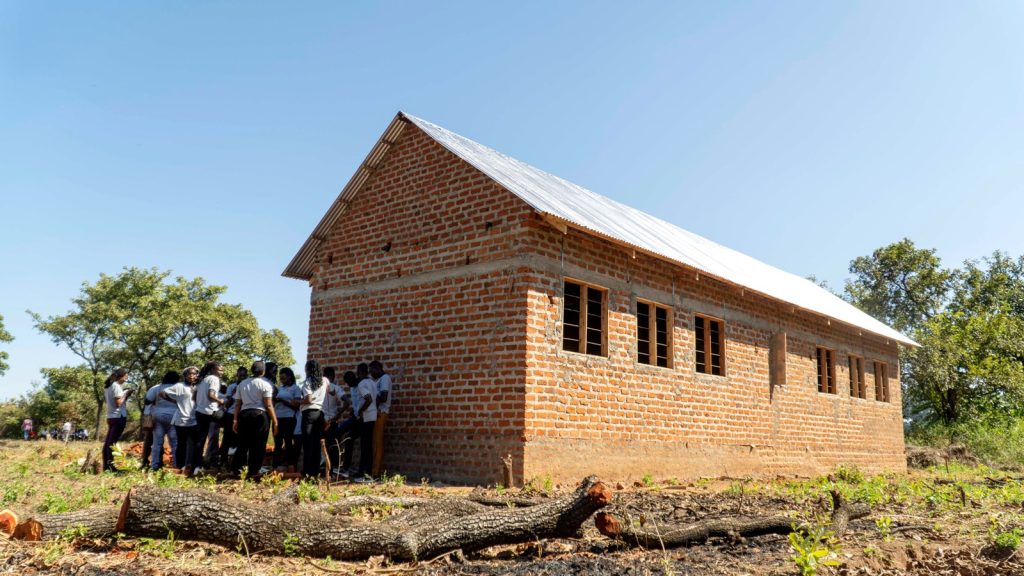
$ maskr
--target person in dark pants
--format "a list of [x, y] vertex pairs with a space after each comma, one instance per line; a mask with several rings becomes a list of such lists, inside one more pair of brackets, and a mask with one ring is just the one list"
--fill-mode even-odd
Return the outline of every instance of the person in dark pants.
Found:
[[279, 377], [281, 384], [276, 390], [274, 402], [279, 424], [278, 432], [274, 437], [274, 453], [273, 464], [275, 468], [285, 466], [294, 466], [297, 459], [298, 447], [295, 442], [296, 413], [302, 396], [300, 388], [296, 383], [294, 373], [290, 368], [286, 367], [280, 370]]
[[348, 400], [345, 404], [346, 408], [341, 414], [342, 419], [337, 428], [337, 434], [340, 439], [342, 450], [341, 478], [348, 478], [352, 465], [354, 449], [354, 440], [359, 437], [360, 423], [355, 412], [356, 408], [361, 404], [357, 389], [359, 380], [354, 372], [346, 371], [342, 378], [347, 388], [346, 393]]
[[315, 360], [308, 360], [305, 365], [304, 370], [307, 377], [300, 387], [301, 398], [300, 405], [302, 421], [301, 425], [303, 441], [303, 457], [302, 476], [307, 477], [315, 477], [319, 472], [321, 457], [321, 450], [320, 443], [324, 433], [325, 422], [323, 408], [328, 387], [327, 379], [323, 375], [319, 363]]
[[118, 442], [125, 428], [127, 419], [126, 402], [134, 391], [130, 389], [126, 391], [122, 386], [128, 379], [127, 369], [118, 368], [105, 380], [105, 399], [107, 410], [107, 419], [108, 429], [102, 449], [103, 469], [112, 472], [120, 472], [113, 464], [112, 446]]
[[237, 477], [243, 466], [248, 465], [248, 478], [258, 478], [265, 455], [268, 427], [275, 436], [278, 431], [278, 422], [273, 404], [273, 386], [262, 377], [265, 372], [265, 364], [261, 361], [255, 361], [251, 369], [252, 377], [241, 382], [235, 391], [233, 429], [236, 435], [238, 445], [232, 464], [232, 470]]
[[234, 382], [228, 385], [222, 392], [221, 402], [224, 407], [224, 417], [221, 422], [221, 426], [224, 432], [223, 438], [219, 450], [219, 460], [223, 469], [230, 469], [231, 458], [229, 453], [232, 448], [237, 448], [236, 436], [233, 429], [234, 411], [234, 402], [233, 397], [238, 385], [248, 377], [248, 370], [243, 367], [239, 367], [236, 371]]
[[195, 388], [199, 378], [199, 368], [192, 366], [184, 370], [184, 382], [180, 382], [162, 391], [157, 395], [159, 399], [174, 401], [176, 407], [172, 420], [177, 438], [177, 445], [175, 457], [175, 465], [185, 471], [187, 475], [191, 476], [196, 468], [201, 465], [200, 440], [202, 436], [196, 417], [195, 400]]
[[[154, 401], [149, 398], [148, 390], [144, 400], [144, 407], [142, 415], [141, 428], [144, 437], [143, 448], [141, 458], [141, 470], [147, 470], [150, 468], [151, 454], [154, 437], [154, 421], [152, 412]], [[152, 388], [156, 388], [155, 384]]]
[[[376, 423], [377, 414], [376, 401], [378, 394], [375, 381], [368, 376], [358, 383], [357, 393], [360, 398], [360, 407], [357, 413], [362, 423], [360, 427], [360, 465], [355, 482], [368, 482], [373, 481], [371, 477], [373, 460], [373, 434]], [[361, 372], [364, 366], [362, 363], [359, 368]]]
[[340, 476], [341, 466], [340, 458], [341, 448], [340, 424], [343, 417], [347, 417], [348, 400], [349, 396], [336, 382], [336, 373], [334, 367], [324, 367], [323, 373], [328, 382], [323, 409], [325, 424], [324, 436], [327, 452], [327, 458], [333, 470], [329, 471], [333, 477]]

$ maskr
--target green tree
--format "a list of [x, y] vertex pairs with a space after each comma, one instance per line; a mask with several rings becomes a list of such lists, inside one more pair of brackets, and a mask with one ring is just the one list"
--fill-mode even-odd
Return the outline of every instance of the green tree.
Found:
[[[9, 343], [15, 338], [5, 329], [2, 315], [0, 315], [0, 343]], [[7, 352], [0, 350], [0, 375], [2, 375], [10, 368], [6, 361], [10, 357]]]
[[[269, 346], [289, 364], [293, 362], [287, 338], [274, 337], [275, 331], [262, 332], [254, 315], [241, 306], [218, 301], [227, 288], [208, 284], [201, 278], [170, 278], [170, 272], [154, 269], [126, 268], [117, 275], [103, 275], [93, 284], [84, 283], [80, 297], [73, 299], [74, 309], [64, 315], [44, 319], [34, 314], [37, 328], [82, 357], [91, 373], [99, 376], [99, 387], [93, 386], [98, 404], [97, 424], [102, 412], [102, 374], [116, 366], [126, 367], [135, 379], [148, 387], [157, 383], [167, 369], [181, 370], [188, 365], [199, 365], [208, 360], [216, 360], [226, 364], [244, 363], [263, 355]], [[144, 397], [142, 393], [135, 395], [136, 406], [140, 408]]]
[[855, 276], [846, 282], [845, 291], [849, 301], [871, 315], [904, 333], [910, 333], [943, 308], [950, 287], [951, 273], [941, 267], [940, 259], [935, 255], [935, 250], [919, 249], [908, 238], [878, 249], [869, 256], [858, 257], [851, 262], [849, 271]]

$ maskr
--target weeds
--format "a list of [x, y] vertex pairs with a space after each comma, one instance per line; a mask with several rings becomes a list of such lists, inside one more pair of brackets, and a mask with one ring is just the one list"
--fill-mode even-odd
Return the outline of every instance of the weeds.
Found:
[[834, 567], [839, 565], [838, 554], [838, 545], [834, 541], [832, 532], [822, 525], [815, 525], [793, 526], [793, 530], [789, 535], [789, 542], [795, 553], [791, 557], [804, 576], [815, 576], [820, 568], [826, 566]]

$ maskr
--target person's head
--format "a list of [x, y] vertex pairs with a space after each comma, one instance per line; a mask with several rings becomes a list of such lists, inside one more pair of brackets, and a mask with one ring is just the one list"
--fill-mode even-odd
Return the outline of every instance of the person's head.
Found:
[[295, 375], [293, 371], [290, 367], [285, 367], [279, 370], [279, 374], [280, 382], [282, 386], [290, 386], [295, 384], [296, 380]]
[[204, 365], [199, 374], [199, 379], [201, 380], [207, 376], [211, 375], [213, 376], [220, 377], [223, 373], [223, 367], [219, 362], [213, 361], [207, 361]]
[[248, 377], [248, 370], [244, 367], [238, 367], [236, 371], [235, 377], [236, 381], [241, 382], [239, 381], [243, 380]]
[[250, 370], [253, 377], [260, 377], [265, 375], [266, 369], [266, 364], [262, 361], [258, 360], [253, 362]]
[[190, 366], [185, 368], [183, 372], [184, 380], [186, 384], [193, 385], [197, 383], [199, 379], [199, 375], [200, 371], [198, 367], [194, 366]]
[[311, 388], [314, 390], [318, 389], [322, 384], [323, 374], [319, 362], [314, 359], [309, 359], [304, 366], [304, 371], [306, 375], [306, 379], [310, 384]]
[[336, 372], [334, 366], [329, 366], [324, 368], [323, 369], [323, 376], [327, 378], [329, 382], [334, 383], [336, 379]]
[[115, 382], [119, 383], [123, 383], [127, 380], [128, 376], [128, 371], [124, 368], [117, 368], [109, 375], [105, 382], [105, 388], [109, 387], [109, 386]]
[[274, 362], [265, 362], [265, 372], [263, 376], [273, 384], [277, 384], [278, 375], [279, 369], [278, 365]]
[[356, 371], [356, 375], [359, 380], [365, 379], [369, 374], [369, 369], [368, 364], [364, 363], [360, 363], [357, 367]]
[[166, 372], [161, 381], [161, 384], [175, 384], [181, 380], [181, 375], [177, 371], [171, 370]]
[[376, 380], [380, 378], [384, 374], [383, 365], [380, 361], [376, 360], [369, 363], [369, 373], [372, 378]]
[[342, 378], [346, 385], [353, 388], [357, 386], [359, 381], [357, 377], [355, 372], [351, 371], [346, 371]]

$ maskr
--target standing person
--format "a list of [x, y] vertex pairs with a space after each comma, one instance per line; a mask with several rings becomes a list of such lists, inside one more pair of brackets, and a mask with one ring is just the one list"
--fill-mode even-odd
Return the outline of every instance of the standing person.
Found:
[[262, 361], [255, 361], [251, 368], [252, 377], [242, 381], [235, 390], [234, 398], [235, 402], [233, 422], [233, 429], [237, 436], [238, 446], [232, 464], [233, 471], [236, 476], [240, 475], [241, 468], [247, 464], [249, 478], [257, 478], [265, 455], [268, 427], [276, 435], [278, 427], [278, 422], [273, 404], [273, 386], [266, 380], [262, 378], [266, 368]]
[[31, 418], [25, 418], [22, 423], [21, 427], [23, 434], [23, 439], [27, 441], [31, 437], [33, 426], [33, 422]]
[[150, 460], [154, 436], [154, 430], [155, 422], [152, 414], [154, 402], [149, 393], [157, 385], [153, 385], [144, 395], [143, 408], [140, 425], [144, 438], [143, 446], [141, 456], [141, 470], [145, 471], [150, 469]]
[[[209, 466], [209, 461], [216, 449], [216, 426], [223, 413], [220, 406], [220, 399], [218, 395], [221, 384], [220, 378], [223, 374], [223, 368], [221, 364], [215, 361], [208, 361], [199, 373], [199, 383], [196, 389], [196, 402], [195, 411], [198, 428], [198, 453], [195, 460], [200, 472], [202, 471], [202, 466]], [[210, 441], [211, 449], [207, 451], [206, 446], [208, 441]], [[209, 440], [212, 433], [214, 440]]]
[[323, 374], [328, 383], [323, 407], [324, 419], [324, 436], [327, 452], [327, 458], [332, 469], [327, 472], [335, 477], [340, 475], [340, 436], [339, 429], [340, 421], [348, 396], [336, 382], [336, 373], [334, 367], [327, 367], [323, 369]]
[[315, 360], [308, 360], [304, 367], [306, 378], [300, 388], [302, 400], [300, 404], [302, 423], [303, 460], [302, 475], [306, 477], [313, 477], [318, 474], [321, 457], [320, 441], [323, 437], [324, 429], [324, 421], [323, 407], [328, 387], [327, 379], [323, 375], [319, 363]]
[[123, 368], [116, 368], [105, 381], [105, 400], [107, 408], [107, 419], [108, 429], [102, 449], [103, 469], [113, 472], [120, 472], [113, 464], [112, 446], [118, 442], [125, 428], [127, 417], [126, 402], [134, 390], [129, 388], [126, 392], [122, 386], [128, 379], [128, 371]]
[[[360, 398], [360, 407], [357, 413], [362, 423], [360, 427], [360, 465], [355, 482], [367, 483], [372, 481], [370, 474], [372, 473], [373, 457], [374, 430], [377, 417], [377, 394], [376, 383], [371, 377], [366, 377], [358, 384], [357, 393]], [[366, 365], [361, 363], [361, 369]]]
[[357, 389], [359, 381], [355, 372], [346, 370], [342, 378], [347, 390], [347, 412], [344, 419], [338, 427], [338, 431], [341, 438], [343, 451], [341, 473], [341, 478], [347, 478], [353, 473], [352, 466], [354, 447], [354, 439], [358, 438], [361, 422], [355, 413], [360, 401]]
[[276, 468], [284, 466], [296, 466], [298, 452], [295, 442], [296, 413], [301, 395], [294, 373], [290, 368], [286, 367], [281, 369], [279, 375], [281, 384], [276, 390], [274, 404], [279, 424], [277, 434], [274, 435], [274, 451], [273, 466]]
[[69, 421], [65, 421], [62, 428], [62, 433], [63, 441], [67, 443], [70, 439], [72, 430], [72, 423]]
[[172, 400], [160, 397], [159, 394], [177, 383], [181, 377], [178, 372], [173, 370], [165, 373], [160, 384], [154, 386], [147, 391], [146, 402], [152, 404], [152, 414], [154, 423], [153, 438], [150, 455], [150, 466], [153, 471], [159, 470], [163, 465], [165, 437], [170, 445], [172, 457], [172, 461], [177, 468], [178, 464], [173, 459], [177, 453], [177, 435], [173, 425], [174, 416], [177, 410], [177, 404]]
[[233, 382], [224, 388], [221, 400], [225, 413], [220, 426], [224, 429], [224, 435], [219, 450], [220, 463], [223, 469], [230, 469], [230, 456], [232, 456], [237, 448], [236, 436], [233, 429], [234, 395], [236, 389], [240, 382], [244, 380], [248, 377], [248, 372], [246, 368], [242, 367], [238, 367]]
[[174, 401], [177, 409], [172, 420], [177, 436], [177, 447], [175, 461], [188, 477], [192, 475], [198, 461], [199, 429], [196, 418], [195, 401], [196, 386], [198, 382], [199, 369], [193, 365], [184, 370], [184, 382], [179, 382], [159, 393], [157, 397]]
[[374, 452], [372, 470], [372, 476], [377, 477], [381, 476], [384, 451], [384, 434], [388, 419], [392, 396], [392, 381], [390, 375], [384, 372], [383, 365], [380, 361], [374, 360], [369, 365], [370, 376], [375, 382], [377, 389], [377, 418], [375, 422], [373, 441], [373, 448]]

